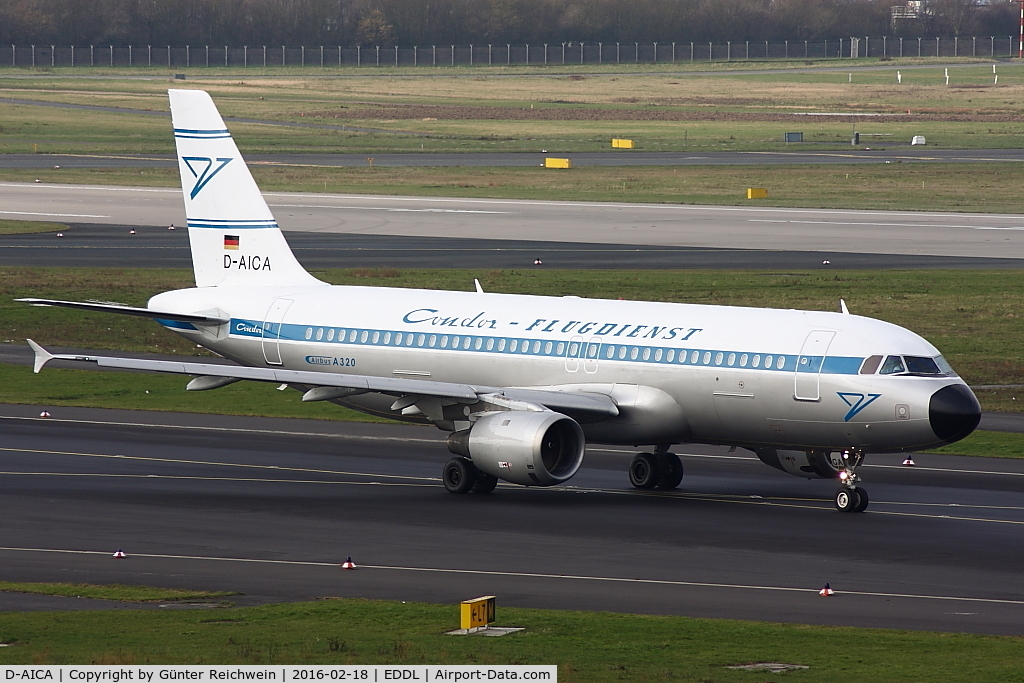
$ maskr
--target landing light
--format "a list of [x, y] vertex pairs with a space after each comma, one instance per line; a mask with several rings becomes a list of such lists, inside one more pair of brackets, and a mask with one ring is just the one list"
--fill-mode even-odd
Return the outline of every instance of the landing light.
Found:
[[848, 473], [846, 472], [840, 472], [838, 477], [842, 480], [846, 480], [848, 477]]

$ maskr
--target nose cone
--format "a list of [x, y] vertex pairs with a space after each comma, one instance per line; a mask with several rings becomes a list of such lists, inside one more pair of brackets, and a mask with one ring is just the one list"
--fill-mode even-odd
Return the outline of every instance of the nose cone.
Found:
[[981, 416], [980, 404], [969, 388], [961, 384], [953, 384], [945, 387], [935, 392], [930, 399], [929, 414], [931, 428], [939, 439], [948, 443], [956, 442], [966, 437], [978, 426]]

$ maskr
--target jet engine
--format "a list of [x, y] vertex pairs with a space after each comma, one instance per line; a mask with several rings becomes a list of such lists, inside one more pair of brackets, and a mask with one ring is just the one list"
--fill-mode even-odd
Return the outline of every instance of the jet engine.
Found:
[[578, 423], [565, 415], [551, 411], [496, 411], [481, 416], [470, 429], [452, 433], [447, 440], [450, 452], [470, 458], [477, 469], [484, 473], [509, 482], [529, 486], [551, 486], [563, 483], [574, 475], [582, 464], [585, 448], [585, 437]]

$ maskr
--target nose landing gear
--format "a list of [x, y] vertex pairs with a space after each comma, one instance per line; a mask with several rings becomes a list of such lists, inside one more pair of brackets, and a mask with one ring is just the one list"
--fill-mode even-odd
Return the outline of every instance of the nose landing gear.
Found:
[[834, 502], [838, 512], [863, 512], [869, 504], [869, 497], [866, 490], [856, 484], [861, 480], [856, 473], [856, 468], [863, 462], [864, 456], [862, 452], [853, 450], [842, 451], [842, 465], [838, 473], [841, 484], [835, 495]]

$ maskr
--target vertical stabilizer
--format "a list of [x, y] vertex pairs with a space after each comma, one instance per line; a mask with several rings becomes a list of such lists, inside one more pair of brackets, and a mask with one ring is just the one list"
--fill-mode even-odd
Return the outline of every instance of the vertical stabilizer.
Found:
[[324, 284], [305, 271], [295, 258], [208, 93], [198, 90], [168, 90], [169, 98], [197, 286], [276, 286]]

